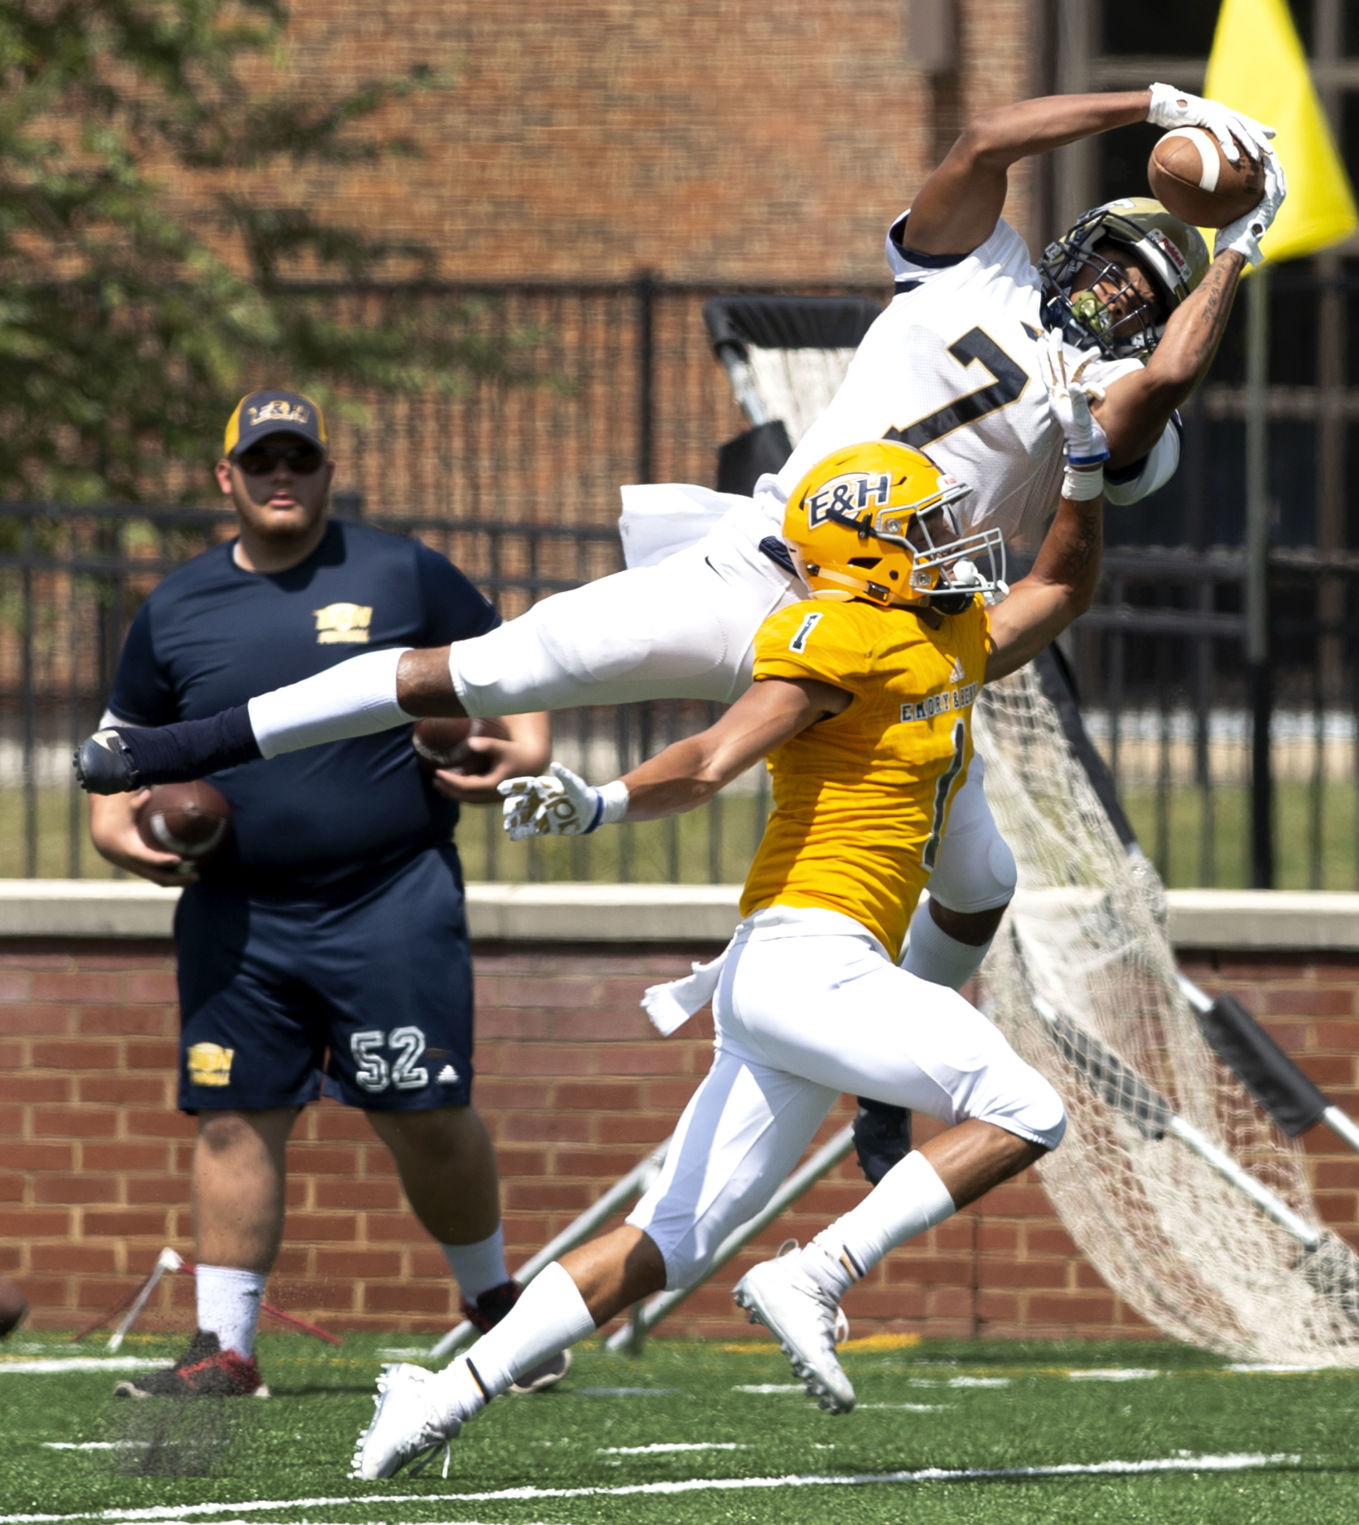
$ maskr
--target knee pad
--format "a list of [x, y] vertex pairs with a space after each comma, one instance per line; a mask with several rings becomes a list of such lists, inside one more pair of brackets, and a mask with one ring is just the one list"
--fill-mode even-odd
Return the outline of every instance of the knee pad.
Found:
[[1057, 1092], [1045, 1078], [1029, 1065], [1015, 1056], [1015, 1065], [1007, 1068], [991, 1099], [970, 1115], [1024, 1138], [1049, 1150], [1055, 1149], [1063, 1138], [1066, 1126], [1065, 1106]]

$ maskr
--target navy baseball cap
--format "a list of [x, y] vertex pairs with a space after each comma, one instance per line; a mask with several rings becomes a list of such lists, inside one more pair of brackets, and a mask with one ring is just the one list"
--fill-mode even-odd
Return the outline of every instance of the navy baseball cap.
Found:
[[298, 436], [314, 443], [324, 450], [328, 449], [328, 437], [323, 414], [317, 402], [302, 394], [280, 390], [260, 390], [247, 395], [239, 402], [227, 422], [224, 438], [224, 456], [232, 460], [263, 438], [284, 433]]

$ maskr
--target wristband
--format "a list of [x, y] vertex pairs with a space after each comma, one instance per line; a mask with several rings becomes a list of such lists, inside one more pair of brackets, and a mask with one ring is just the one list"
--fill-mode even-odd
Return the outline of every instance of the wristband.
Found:
[[1062, 497], [1074, 501], [1087, 501], [1100, 497], [1104, 490], [1104, 476], [1102, 468], [1094, 470], [1077, 470], [1068, 464], [1064, 471], [1062, 490]]
[[626, 813], [629, 801], [629, 790], [620, 778], [595, 789], [596, 799], [595, 813], [590, 823], [585, 829], [587, 833], [592, 832], [602, 825], [614, 824], [622, 820]]

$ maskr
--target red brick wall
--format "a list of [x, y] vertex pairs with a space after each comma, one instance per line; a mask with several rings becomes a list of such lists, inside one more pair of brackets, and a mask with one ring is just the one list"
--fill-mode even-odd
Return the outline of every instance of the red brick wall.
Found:
[[[286, 167], [290, 196], [297, 185], [331, 214], [394, 240], [415, 237], [439, 250], [440, 274], [453, 279], [618, 279], [645, 267], [671, 280], [876, 281], [883, 275], [879, 229], [904, 205], [963, 116], [1032, 93], [1032, 0], [958, 0], [961, 85], [938, 97], [915, 63], [904, 0], [798, 0], [773, 8], [717, 0], [575, 0], [569, 5], [506, 5], [503, 0], [390, 0], [379, 9], [353, 0], [293, 0], [284, 77], [299, 95], [319, 98], [425, 63], [449, 76], [449, 85], [405, 99], [374, 124], [379, 134], [405, 134], [421, 148], [420, 156], [324, 169]], [[197, 208], [216, 183], [198, 172], [174, 185]], [[250, 184], [265, 200], [281, 172], [270, 166]], [[1027, 168], [1017, 173], [1014, 215], [1023, 226]]]
[[[170, 951], [166, 943], [9, 941], [0, 950], [0, 1266], [24, 1285], [40, 1327], [73, 1327], [96, 1316], [136, 1286], [166, 1244], [193, 1255], [185, 1186], [193, 1124], [173, 1110], [175, 1008]], [[664, 1042], [652, 1036], [636, 1004], [645, 983], [679, 973], [712, 950], [558, 946], [534, 953], [515, 943], [477, 947], [480, 1010], [477, 1100], [498, 1140], [511, 1264], [527, 1258], [660, 1141], [707, 1064], [708, 1018]], [[1102, 1337], [1149, 1332], [1075, 1252], [1031, 1172], [886, 1261], [846, 1302], [857, 1332], [913, 1330], [940, 1336]], [[387, 1156], [358, 1113], [324, 1103], [303, 1114], [292, 1149], [286, 1243], [268, 1295], [278, 1305], [336, 1328], [440, 1330], [456, 1321], [443, 1259], [403, 1207]], [[1345, 1112], [1359, 1114], [1357, 956], [1191, 959], [1186, 971], [1210, 991], [1228, 987], [1250, 1007]], [[1359, 1241], [1359, 1159], [1320, 1127], [1307, 1140], [1320, 1212], [1341, 1234]], [[757, 1241], [763, 1255], [790, 1234], [804, 1239], [861, 1195], [857, 1173], [845, 1162]], [[741, 1330], [729, 1306], [730, 1269], [671, 1315], [666, 1331], [732, 1336]], [[184, 1326], [193, 1313], [188, 1279], [171, 1277], [148, 1311], [147, 1326]]]

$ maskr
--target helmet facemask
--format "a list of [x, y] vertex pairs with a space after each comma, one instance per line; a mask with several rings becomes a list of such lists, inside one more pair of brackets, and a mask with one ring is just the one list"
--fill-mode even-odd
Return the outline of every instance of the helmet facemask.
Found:
[[1069, 310], [1063, 327], [1065, 339], [1079, 347], [1088, 346], [1092, 337], [1111, 356], [1149, 356], [1163, 333], [1166, 314], [1162, 309], [1163, 304], [1150, 302], [1134, 285], [1123, 263], [1102, 250], [1076, 253], [1071, 260], [1071, 286], [1087, 271], [1090, 279], [1077, 290], [1068, 290], [1066, 297]]
[[958, 537], [949, 510], [971, 490], [933, 465], [923, 453], [900, 443], [879, 441], [838, 451], [812, 468], [790, 495], [783, 531], [798, 570], [814, 598], [861, 599], [885, 607], [931, 607], [945, 614], [962, 612], [978, 593], [1004, 596], [1004, 543], [997, 528]]
[[[906, 538], [920, 547], [915, 552], [912, 580], [913, 586], [928, 585], [925, 601], [938, 612], [948, 615], [964, 612], [978, 592], [990, 603], [1009, 592], [1004, 580], [1006, 565], [1003, 532], [994, 527], [965, 536], [956, 536], [948, 509], [951, 498], [924, 505], [912, 514]], [[971, 492], [965, 487], [959, 497]]]

